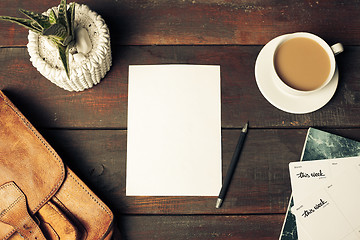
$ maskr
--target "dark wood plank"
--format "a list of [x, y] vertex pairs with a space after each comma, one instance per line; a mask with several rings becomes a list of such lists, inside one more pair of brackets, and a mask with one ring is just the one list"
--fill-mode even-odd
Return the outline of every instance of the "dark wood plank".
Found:
[[[114, 212], [123, 240], [160, 239], [278, 239], [291, 192], [288, 163], [299, 160], [308, 127], [313, 126], [360, 141], [359, 108], [360, 45], [360, 4], [358, 0], [322, 1], [281, 0], [259, 1], [219, 1], [191, 0], [177, 1], [111, 0], [82, 0], [76, 2], [86, 4], [104, 18], [110, 29], [113, 55], [113, 67], [100, 84], [89, 90], [78, 93], [71, 93], [57, 87], [41, 76], [31, 64], [26, 48], [27, 40], [27, 31], [17, 25], [0, 21], [0, 87], [44, 136], [64, 160]], [[224, 204], [219, 210], [215, 208], [216, 197], [125, 197], [126, 170], [128, 66], [132, 64], [169, 64], [173, 63], [200, 64], [221, 64], [222, 90], [222, 142], [223, 174], [226, 173], [241, 128], [246, 121], [250, 121], [250, 128], [240, 160]], [[323, 108], [311, 114], [294, 115], [282, 112], [268, 103], [258, 90], [254, 75], [255, 60], [263, 45], [276, 36], [294, 31], [306, 31], [315, 33], [331, 44], [338, 42], [345, 44], [345, 52], [337, 57], [340, 74], [339, 86], [332, 100]], [[39, 12], [59, 4], [59, 0], [0, 0], [0, 15], [21, 16], [18, 7]]]
[[[306, 129], [275, 129], [271, 130], [259, 129], [250, 129], [236, 170], [225, 201], [222, 208], [215, 209], [216, 197], [125, 197], [126, 168], [126, 131], [120, 130], [48, 130], [42, 129], [41, 132], [68, 165], [104, 200], [117, 212], [125, 214], [261, 214], [284, 213], [287, 207], [291, 191], [288, 169], [288, 162], [299, 161], [306, 134]], [[223, 174], [226, 172], [238, 138], [240, 130], [222, 130]], [[345, 130], [337, 129], [328, 131], [358, 140], [360, 135], [360, 129], [351, 129]]]
[[281, 228], [284, 215], [273, 215], [257, 216], [252, 216], [125, 216], [121, 219], [119, 224], [122, 230], [123, 240], [168, 240], [166, 239], [179, 240], [212, 239], [221, 240], [219, 239], [233, 240], [250, 239], [269, 240], [278, 239]]
[[345, 46], [345, 52], [338, 57], [338, 62], [340, 74], [340, 82], [336, 93], [331, 101], [323, 108], [313, 113], [298, 115], [286, 113], [272, 106], [261, 94], [257, 87], [254, 74], [254, 67], [257, 55], [261, 49], [261, 46], [134, 46], [128, 47], [116, 45], [113, 48], [113, 67], [100, 84], [89, 90], [78, 93], [68, 92], [56, 86], [40, 75], [30, 62], [26, 48], [0, 48], [0, 86], [36, 126], [51, 128], [126, 128], [127, 116], [127, 96], [128, 66], [132, 64], [152, 64], [175, 63], [206, 64], [221, 64], [222, 92], [222, 127], [227, 128], [240, 128], [248, 119], [252, 128], [302, 128], [310, 126], [327, 127], [358, 127], [360, 89], [359, 81], [360, 71], [360, 57], [360, 47]]
[[[360, 44], [360, 35], [359, 2], [355, 0], [327, 1], [305, 1], [299, 0], [287, 1], [283, 0], [257, 1], [207, 1], [203, 0], [189, 1], [162, 1], [124, 0], [120, 1], [114, 0], [84, 0], [76, 2], [86, 4], [103, 17], [109, 26], [113, 43], [136, 45], [172, 44], [264, 44], [274, 37], [288, 32], [303, 31], [313, 32], [333, 43], [339, 41], [345, 44]], [[59, 5], [59, 0], [35, 0], [31, 1], [15, 0], [1, 0], [0, 5], [0, 15], [21, 16], [17, 8], [22, 8], [41, 13], [51, 7]], [[27, 31], [19, 27], [0, 21], [0, 46], [9, 46], [20, 45], [24, 46], [27, 42]]]

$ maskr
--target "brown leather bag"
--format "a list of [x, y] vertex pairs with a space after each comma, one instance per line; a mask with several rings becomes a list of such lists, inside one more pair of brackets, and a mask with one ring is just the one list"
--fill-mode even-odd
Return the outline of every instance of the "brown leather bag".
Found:
[[4, 240], [29, 239], [33, 240], [52, 239], [70, 240], [79, 239], [88, 239], [92, 240], [103, 239], [110, 240], [113, 230], [113, 215], [110, 209], [65, 165], [54, 150], [0, 90], [0, 239]]

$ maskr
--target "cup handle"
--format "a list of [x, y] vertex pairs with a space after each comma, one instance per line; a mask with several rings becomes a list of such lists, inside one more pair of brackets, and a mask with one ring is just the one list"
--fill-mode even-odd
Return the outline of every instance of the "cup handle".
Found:
[[333, 45], [332, 44], [331, 48], [335, 56], [343, 52], [344, 50], [343, 45], [341, 43], [337, 43]]

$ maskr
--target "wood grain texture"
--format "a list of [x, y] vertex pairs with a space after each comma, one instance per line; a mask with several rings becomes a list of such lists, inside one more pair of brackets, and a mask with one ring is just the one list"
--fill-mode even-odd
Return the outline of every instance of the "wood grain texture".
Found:
[[[222, 208], [215, 209], [216, 197], [125, 197], [126, 169], [126, 130], [48, 130], [44, 129], [40, 131], [68, 165], [82, 179], [118, 213], [125, 214], [230, 214], [260, 214], [285, 213], [291, 192], [290, 181], [288, 170], [288, 162], [299, 161], [307, 129], [250, 129], [234, 176]], [[223, 175], [225, 175], [239, 135], [241, 130], [222, 130], [222, 147]], [[333, 129], [328, 131], [360, 141], [360, 129]]]
[[186, 240], [213, 239], [218, 240], [222, 239], [231, 240], [246, 240], [253, 239], [270, 240], [277, 239], [282, 226], [283, 215], [271, 215], [259, 216], [253, 215], [251, 216], [126, 216], [121, 219], [119, 224], [122, 230], [123, 240], [166, 240], [170, 239], [175, 240]]
[[[360, 35], [359, 2], [355, 0], [327, 1], [306, 1], [298, 0], [288, 1], [282, 0], [258, 1], [248, 0], [244, 1], [210, 0], [175, 0], [171, 1], [159, 0], [146, 1], [142, 0], [83, 0], [75, 2], [86, 4], [93, 10], [102, 16], [110, 28], [112, 42], [120, 44], [132, 45], [175, 44], [223, 44], [262, 45], [277, 36], [286, 33], [300, 31], [312, 32], [328, 40], [331, 45], [338, 41], [348, 44], [360, 44]], [[41, 13], [51, 7], [59, 4], [59, 0], [36, 0], [32, 1], [14, 0], [1, 0], [0, 5], [0, 15], [21, 16], [17, 9], [22, 8]], [[11, 46], [18, 45], [24, 46], [27, 42], [27, 31], [20, 27], [4, 22], [0, 22], [0, 46]]]
[[254, 68], [256, 58], [261, 48], [260, 46], [124, 46], [115, 45], [113, 49], [113, 66], [99, 85], [85, 91], [77, 93], [68, 92], [54, 85], [38, 73], [29, 60], [26, 48], [0, 48], [0, 86], [19, 107], [38, 127], [56, 128], [116, 128], [125, 129], [127, 121], [127, 98], [128, 66], [134, 64], [167, 64], [178, 63], [201, 64], [217, 64], [221, 66], [222, 110], [222, 127], [227, 128], [240, 128], [249, 119], [252, 128], [305, 128], [309, 126], [328, 127], [359, 127], [358, 116], [360, 112], [360, 90], [359, 80], [360, 72], [360, 47], [345, 46], [345, 52], [338, 57], [340, 80], [338, 88], [334, 96], [326, 106], [315, 112], [308, 114], [288, 114], [272, 106], [261, 94], [255, 81]]
[[[112, 46], [113, 66], [99, 85], [79, 93], [68, 92], [56, 86], [42, 76], [31, 64], [26, 48], [28, 31], [14, 24], [0, 21], [0, 88], [44, 136], [69, 166], [114, 211], [122, 240], [215, 239], [237, 240], [250, 239], [278, 239], [291, 192], [288, 163], [299, 160], [308, 127], [314, 127], [349, 138], [360, 141], [360, 83], [360, 4], [359, 0], [320, 1], [234, 0], [78, 0], [103, 17], [110, 30]], [[212, 64], [221, 66], [222, 147], [223, 175], [227, 170], [242, 126], [249, 120], [250, 129], [228, 193], [222, 208], [215, 209], [216, 197], [125, 197], [126, 170], [128, 66], [136, 64]], [[345, 52], [337, 57], [340, 79], [336, 93], [327, 105], [314, 113], [297, 115], [286, 113], [272, 106], [261, 94], [257, 87], [254, 74], [255, 61], [263, 45], [278, 35], [298, 31], [305, 31], [317, 34], [330, 44], [341, 42], [345, 45]], [[19, 8], [41, 12], [59, 4], [59, 0], [0, 0], [0, 15], [20, 17]]]

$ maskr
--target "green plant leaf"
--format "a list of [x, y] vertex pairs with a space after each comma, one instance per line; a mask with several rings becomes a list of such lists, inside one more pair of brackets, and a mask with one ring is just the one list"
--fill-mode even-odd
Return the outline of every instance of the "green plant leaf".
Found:
[[72, 2], [69, 6], [69, 7], [67, 11], [67, 15], [69, 26], [69, 33], [72, 37], [73, 39], [74, 37], [74, 30], [75, 14], [75, 4], [73, 3]]
[[34, 28], [39, 30], [41, 32], [43, 28], [36, 22], [34, 21], [32, 21], [31, 24]]
[[64, 67], [65, 71], [67, 75], [68, 79], [70, 79], [70, 75], [69, 60], [69, 46], [65, 47], [61, 45], [58, 45], [59, 54]]
[[68, 19], [67, 18], [67, 7], [66, 0], [61, 0], [58, 9], [58, 23], [62, 24], [66, 29], [69, 35], [70, 35]]
[[21, 9], [19, 9], [19, 11], [29, 18], [36, 22], [40, 27], [44, 29], [49, 27], [51, 25], [49, 21], [49, 17], [48, 17], [44, 15], [35, 13], [27, 10]]
[[52, 25], [48, 28], [43, 30], [42, 33], [45, 36], [53, 37], [60, 40], [60, 41], [64, 41], [67, 36], [67, 31], [65, 27], [62, 25], [57, 23]]
[[62, 41], [54, 37], [50, 37], [52, 36], [48, 37], [49, 39], [57, 45], [59, 45], [63, 46]]
[[64, 40], [63, 42], [62, 40], [62, 45], [66, 46], [69, 45], [69, 44], [72, 40], [73, 39], [72, 36], [67, 36]]
[[3, 20], [12, 22], [22, 26], [37, 33], [41, 34], [41, 29], [39, 29], [33, 26], [33, 20], [29, 19], [17, 18], [16, 17], [0, 16], [0, 20]]
[[57, 17], [53, 9], [51, 9], [49, 16], [49, 20], [50, 24], [54, 24], [57, 23]]

